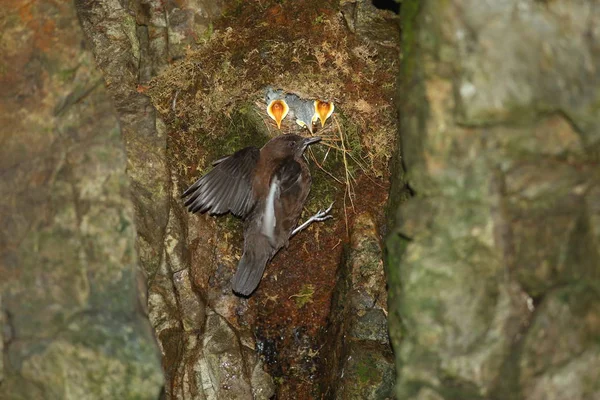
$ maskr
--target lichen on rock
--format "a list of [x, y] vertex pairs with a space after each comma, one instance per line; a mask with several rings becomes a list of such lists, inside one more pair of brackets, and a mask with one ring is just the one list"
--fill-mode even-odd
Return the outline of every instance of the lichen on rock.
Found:
[[[469, 0], [454, 2], [403, 1], [403, 56], [399, 86], [406, 98], [400, 101], [402, 158], [395, 160], [395, 178], [404, 173], [413, 197], [401, 205], [392, 203], [389, 218], [393, 225], [387, 240], [387, 267], [390, 296], [390, 334], [394, 344], [399, 376], [396, 394], [400, 398], [588, 399], [598, 397], [598, 389], [582, 370], [597, 368], [596, 345], [587, 340], [599, 314], [589, 301], [597, 296], [599, 254], [597, 250], [598, 236], [593, 226], [598, 211], [590, 197], [596, 197], [598, 140], [597, 88], [584, 82], [596, 81], [600, 73], [595, 46], [586, 39], [589, 27], [597, 25], [597, 16], [587, 3], [518, 1], [487, 3]], [[392, 192], [400, 193], [406, 181], [399, 179], [392, 183]], [[571, 24], [571, 17], [588, 15], [584, 24]], [[561, 50], [568, 36], [569, 48]]]

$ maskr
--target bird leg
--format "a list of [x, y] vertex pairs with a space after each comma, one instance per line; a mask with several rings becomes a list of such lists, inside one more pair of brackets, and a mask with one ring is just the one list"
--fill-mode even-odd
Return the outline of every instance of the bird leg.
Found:
[[316, 214], [312, 216], [306, 221], [299, 226], [295, 228], [290, 236], [293, 236], [306, 228], [313, 222], [320, 222], [333, 217], [327, 214], [331, 211], [333, 206], [333, 202], [326, 210], [319, 210]]

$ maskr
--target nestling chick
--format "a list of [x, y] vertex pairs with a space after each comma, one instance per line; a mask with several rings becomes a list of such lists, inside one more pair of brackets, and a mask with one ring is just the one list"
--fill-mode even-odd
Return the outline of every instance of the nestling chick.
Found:
[[284, 98], [284, 93], [280, 90], [275, 90], [268, 87], [265, 98], [267, 105], [267, 112], [270, 117], [275, 120], [279, 129], [281, 129], [281, 121], [285, 118], [289, 111], [289, 107]]
[[303, 127], [307, 127], [310, 133], [313, 134], [313, 124], [318, 118], [315, 108], [315, 102], [312, 100], [305, 100], [293, 94], [286, 94], [285, 100], [289, 107], [289, 113], [292, 118], [294, 118], [297, 124]]

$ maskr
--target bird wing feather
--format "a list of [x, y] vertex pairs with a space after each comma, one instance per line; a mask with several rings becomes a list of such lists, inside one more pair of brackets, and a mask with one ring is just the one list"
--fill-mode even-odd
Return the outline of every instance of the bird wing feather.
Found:
[[224, 157], [213, 163], [214, 167], [210, 172], [200, 178], [183, 193], [182, 198], [188, 197], [184, 204], [190, 212], [208, 212], [212, 215], [230, 212], [237, 216], [243, 217], [247, 215], [254, 205], [255, 201], [252, 191], [252, 175], [259, 158], [260, 150], [254, 147], [247, 147], [229, 156]]
[[301, 177], [302, 171], [301, 165], [291, 156], [289, 159], [282, 163], [281, 167], [278, 170], [275, 175], [278, 181], [279, 185], [279, 192], [283, 193], [287, 191], [294, 186]]

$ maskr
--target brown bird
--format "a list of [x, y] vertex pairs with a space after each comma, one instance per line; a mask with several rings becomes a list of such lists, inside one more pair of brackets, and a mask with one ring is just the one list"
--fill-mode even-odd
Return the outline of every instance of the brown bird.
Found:
[[244, 219], [244, 251], [232, 281], [233, 291], [244, 296], [249, 296], [258, 286], [267, 263], [281, 248], [288, 245], [290, 238], [313, 222], [332, 218], [328, 214], [333, 205], [324, 211], [320, 211], [300, 226], [296, 226], [311, 187], [311, 176], [306, 162], [303, 157], [303, 153], [308, 146], [319, 141], [320, 137], [304, 137], [289, 134], [279, 136], [266, 143], [260, 150], [254, 147], [248, 147], [214, 162], [214, 168], [198, 180], [183, 193], [182, 198], [188, 197], [185, 204], [189, 211], [203, 213], [208, 211], [211, 215], [229, 212]]

